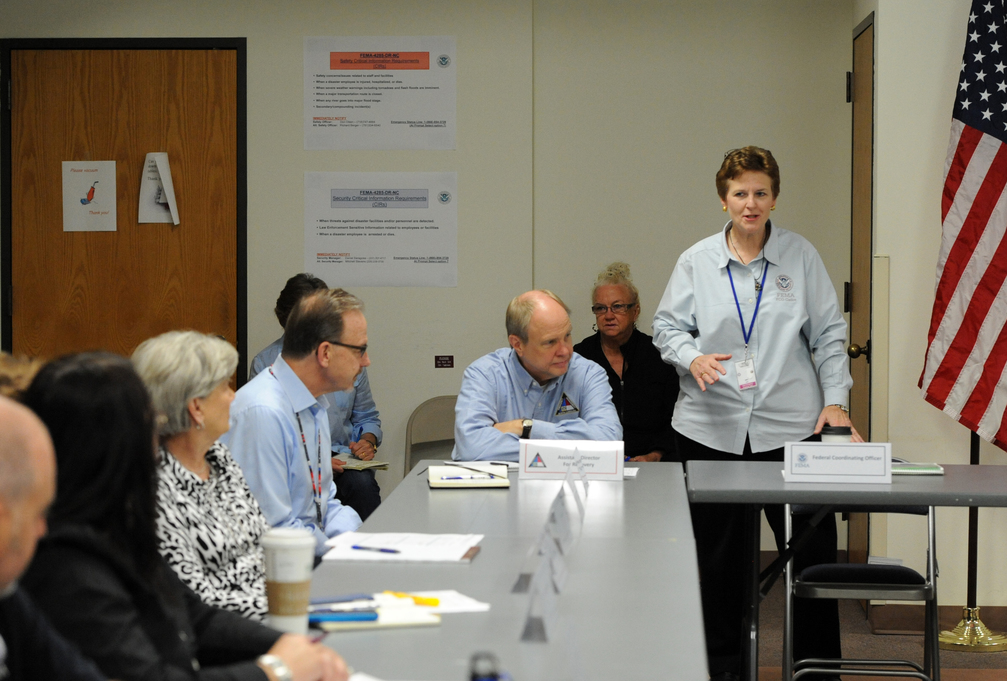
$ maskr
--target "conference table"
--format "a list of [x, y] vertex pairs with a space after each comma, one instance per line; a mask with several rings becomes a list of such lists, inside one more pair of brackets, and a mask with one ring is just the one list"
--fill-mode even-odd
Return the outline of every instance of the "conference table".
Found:
[[765, 504], [787, 504], [847, 505], [1007, 507], [1007, 466], [944, 465], [944, 476], [896, 475], [888, 484], [786, 483], [782, 475], [783, 464], [778, 462], [720, 461], [688, 461], [686, 465], [687, 489], [690, 503], [733, 503], [746, 505], [749, 530], [746, 546], [749, 557], [749, 578], [746, 582], [746, 610], [742, 624], [742, 640], [748, 642], [743, 651], [742, 679], [756, 681], [758, 677], [758, 627], [761, 509]]
[[520, 681], [582, 679], [674, 678], [684, 681], [706, 681], [707, 671], [695, 548], [682, 466], [676, 463], [642, 463], [637, 477], [620, 482], [591, 481], [582, 528], [571, 501], [575, 540], [567, 555], [568, 578], [557, 598], [557, 620], [547, 642], [521, 642], [530, 596], [511, 592], [516, 579], [529, 564], [528, 554], [541, 533], [551, 505], [563, 481], [518, 479], [518, 472], [510, 472], [510, 489], [429, 489], [425, 469], [436, 461], [421, 461], [363, 525], [360, 532], [484, 533], [480, 551], [469, 564], [352, 562], [323, 561], [313, 573], [311, 597], [389, 590], [406, 592], [451, 589], [491, 605], [489, 612], [443, 614], [441, 626], [337, 632], [326, 635], [325, 643], [341, 653], [352, 667], [384, 681], [459, 681], [469, 678], [469, 661], [474, 652], [493, 652], [503, 669]]

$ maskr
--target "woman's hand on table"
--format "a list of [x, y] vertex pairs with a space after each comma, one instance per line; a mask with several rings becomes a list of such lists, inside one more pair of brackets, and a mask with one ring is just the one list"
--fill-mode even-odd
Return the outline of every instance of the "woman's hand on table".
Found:
[[[322, 644], [313, 642], [306, 636], [290, 634], [283, 634], [268, 652], [279, 657], [287, 664], [295, 681], [346, 681], [349, 677], [349, 670], [344, 660], [336, 652]], [[273, 676], [267, 671], [267, 676]]]
[[865, 442], [854, 427], [847, 413], [837, 405], [829, 405], [824, 408], [819, 417], [814, 433], [819, 435], [824, 425], [837, 426], [847, 426], [851, 428], [852, 435], [851, 442]]
[[707, 385], [711, 385], [721, 379], [719, 375], [726, 375], [726, 370], [720, 362], [730, 359], [733, 355], [729, 354], [712, 353], [697, 357], [691, 364], [689, 370], [695, 380], [704, 393]]

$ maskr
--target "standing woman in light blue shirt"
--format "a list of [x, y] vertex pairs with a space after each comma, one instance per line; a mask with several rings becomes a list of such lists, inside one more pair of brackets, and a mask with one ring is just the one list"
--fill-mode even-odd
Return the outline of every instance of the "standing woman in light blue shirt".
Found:
[[[815, 248], [805, 238], [774, 225], [769, 218], [780, 191], [780, 170], [770, 151], [750, 146], [728, 152], [716, 177], [717, 192], [730, 219], [720, 231], [696, 244], [680, 256], [654, 319], [655, 342], [665, 362], [676, 365], [682, 380], [673, 420], [680, 459], [782, 461], [784, 442], [816, 438], [823, 425], [850, 426], [847, 404], [852, 381], [844, 348], [847, 330], [832, 283]], [[699, 559], [710, 678], [727, 681], [740, 675], [745, 531], [742, 505], [694, 504], [691, 509]], [[840, 658], [837, 601], [795, 599], [795, 657]], [[836, 560], [836, 519], [830, 514], [795, 561], [795, 569]], [[783, 551], [783, 507], [766, 507], [767, 518]], [[795, 534], [806, 519], [796, 517]]]

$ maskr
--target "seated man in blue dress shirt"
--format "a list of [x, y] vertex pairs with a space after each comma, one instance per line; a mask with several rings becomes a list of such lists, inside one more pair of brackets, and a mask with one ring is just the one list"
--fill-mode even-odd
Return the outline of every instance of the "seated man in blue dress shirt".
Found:
[[370, 364], [367, 354], [367, 327], [361, 300], [340, 289], [325, 289], [302, 298], [293, 308], [286, 323], [282, 353], [271, 365], [237, 392], [230, 411], [230, 430], [221, 438], [241, 467], [250, 488], [271, 526], [307, 528], [315, 534], [317, 555], [325, 553], [324, 540], [342, 532], [356, 530], [362, 522], [355, 510], [338, 502], [332, 477], [330, 433], [325, 393], [351, 388], [362, 369]]
[[534, 290], [514, 298], [507, 308], [506, 325], [510, 345], [476, 360], [465, 371], [456, 406], [454, 460], [518, 460], [519, 439], [572, 439], [610, 441], [622, 439], [622, 428], [611, 398], [611, 389], [605, 371], [597, 364], [573, 352], [568, 308], [552, 291]]
[[[365, 520], [381, 504], [380, 489], [373, 470], [343, 470], [344, 460], [338, 457], [352, 456], [365, 461], [373, 459], [382, 440], [381, 420], [371, 392], [366, 368], [362, 369], [353, 386], [349, 390], [330, 393], [325, 396], [328, 402], [327, 411], [330, 427], [333, 475], [340, 502], [351, 507]], [[308, 273], [300, 273], [288, 279], [277, 299], [274, 311], [281, 328], [285, 326], [291, 310], [301, 298], [315, 291], [329, 288], [324, 281]], [[271, 365], [280, 354], [284, 342], [282, 336], [262, 350], [252, 361], [249, 376], [250, 380]]]

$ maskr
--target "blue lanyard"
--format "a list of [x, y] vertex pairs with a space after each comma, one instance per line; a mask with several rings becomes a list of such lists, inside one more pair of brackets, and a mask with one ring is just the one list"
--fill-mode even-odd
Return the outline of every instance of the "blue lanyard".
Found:
[[751, 324], [747, 330], [746, 330], [744, 321], [730, 268], [730, 261], [728, 261], [727, 269], [740, 321], [744, 339], [747, 360], [748, 342], [754, 330], [754, 325], [759, 309], [762, 294], [765, 287], [765, 282], [768, 270], [768, 261], [764, 264], [762, 280], [761, 281]]

